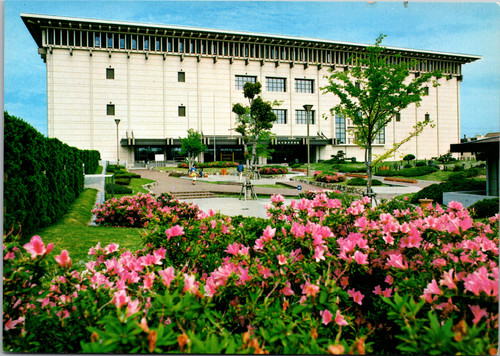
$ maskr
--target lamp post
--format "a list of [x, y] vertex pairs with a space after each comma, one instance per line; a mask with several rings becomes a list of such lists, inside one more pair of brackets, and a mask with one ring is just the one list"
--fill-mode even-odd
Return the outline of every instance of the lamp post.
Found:
[[309, 177], [310, 173], [310, 113], [313, 106], [314, 105], [305, 104], [307, 105], [303, 105], [303, 109], [304, 108], [306, 112], [307, 124], [307, 177]]
[[120, 119], [115, 119], [115, 121], [117, 129], [117, 165], [118, 167], [120, 163], [119, 162], [119, 135], [118, 128], [120, 121]]

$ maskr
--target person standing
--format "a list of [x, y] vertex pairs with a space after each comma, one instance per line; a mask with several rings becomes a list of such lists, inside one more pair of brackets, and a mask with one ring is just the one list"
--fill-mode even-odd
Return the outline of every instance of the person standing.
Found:
[[241, 182], [242, 178], [243, 172], [244, 171], [244, 167], [242, 163], [243, 162], [240, 162], [237, 167], [237, 171], [239, 175], [239, 179]]
[[192, 184], [194, 185], [196, 181], [197, 171], [197, 170], [195, 163], [191, 169], [190, 168], [190, 173], [189, 175], [192, 179]]

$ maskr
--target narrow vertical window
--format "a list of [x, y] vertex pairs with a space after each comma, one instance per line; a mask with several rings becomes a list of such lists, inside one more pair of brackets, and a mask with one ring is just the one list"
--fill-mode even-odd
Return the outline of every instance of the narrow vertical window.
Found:
[[346, 142], [346, 121], [344, 117], [337, 115], [335, 117], [335, 138], [337, 139], [337, 143], [340, 144], [345, 144]]
[[110, 116], [114, 116], [115, 114], [115, 105], [113, 104], [107, 104], [107, 115]]
[[185, 82], [185, 72], [178, 72], [178, 82]]
[[186, 107], [184, 106], [179, 106], [178, 109], [178, 116], [181, 117], [185, 117], [186, 115]]
[[401, 120], [401, 115], [400, 113], [396, 113], [395, 118], [396, 122], [400, 122]]
[[114, 68], [106, 68], [106, 79], [114, 79]]
[[385, 127], [384, 126], [376, 135], [374, 144], [385, 144]]

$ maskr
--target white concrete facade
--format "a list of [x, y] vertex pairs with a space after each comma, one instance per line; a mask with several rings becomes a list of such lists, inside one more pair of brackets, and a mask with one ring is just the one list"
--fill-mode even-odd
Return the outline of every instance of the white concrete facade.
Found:
[[[313, 104], [314, 122], [310, 127], [313, 149], [312, 161], [328, 159], [340, 150], [360, 161], [364, 161], [364, 152], [352, 142], [352, 138], [347, 131], [344, 144], [339, 142], [335, 119], [329, 111], [339, 100], [331, 94], [323, 94], [320, 88], [326, 85], [329, 69], [344, 70], [347, 66], [341, 54], [349, 50], [363, 50], [362, 46], [253, 34], [234, 34], [211, 30], [184, 29], [147, 25], [113, 22], [32, 15], [21, 15], [40, 47], [39, 51], [47, 66], [47, 96], [48, 134], [78, 148], [99, 150], [103, 159], [115, 161], [117, 157], [117, 126], [114, 119], [119, 119], [120, 160], [132, 164], [140, 155], [137, 150], [141, 147], [156, 147], [172, 160], [180, 137], [185, 137], [190, 127], [204, 134], [208, 146], [212, 149], [214, 137], [218, 160], [228, 157], [217, 150], [222, 142], [226, 151], [242, 149], [235, 132], [236, 118], [231, 106], [236, 103], [248, 104], [241, 90], [236, 88], [236, 76], [252, 76], [262, 84], [263, 100], [283, 102], [277, 109], [286, 110], [286, 123], [275, 123], [272, 130], [276, 135], [278, 152], [273, 162], [281, 158], [293, 160], [287, 152], [303, 153], [307, 123], [297, 123], [296, 110], [303, 110], [303, 104]], [[460, 142], [460, 99], [461, 65], [481, 57], [399, 49], [392, 49], [390, 53], [401, 53], [408, 58], [415, 57], [447, 70], [436, 88], [429, 82], [429, 95], [424, 97], [419, 107], [413, 105], [401, 112], [400, 121], [393, 120], [385, 129], [385, 142], [375, 146], [374, 154], [380, 154], [406, 137], [414, 125], [428, 114], [435, 126], [426, 128], [422, 134], [402, 146], [393, 158], [398, 159], [410, 153], [421, 159], [435, 157], [448, 152], [450, 144]], [[296, 80], [308, 79], [313, 86], [312, 93], [296, 92]], [[268, 78], [275, 78], [285, 86], [284, 91], [269, 91], [266, 85]], [[128, 48], [128, 41], [142, 37], [143, 49]], [[203, 42], [206, 46], [219, 44], [218, 53], [203, 53]], [[100, 48], [94, 42], [90, 47], [90, 39], [96, 32], [100, 35]], [[226, 53], [223, 46], [233, 43], [232, 53]], [[107, 110], [109, 105], [115, 106], [113, 116]], [[110, 47], [102, 47], [109, 35]], [[307, 58], [301, 56], [302, 49], [309, 53]], [[113, 78], [107, 77], [107, 70], [113, 71]], [[415, 74], [424, 68], [415, 68]]]

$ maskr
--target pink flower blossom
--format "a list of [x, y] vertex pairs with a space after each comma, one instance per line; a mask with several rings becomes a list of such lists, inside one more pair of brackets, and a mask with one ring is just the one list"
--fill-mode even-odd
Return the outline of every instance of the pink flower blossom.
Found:
[[140, 303], [138, 299], [132, 301], [131, 300], [128, 302], [126, 310], [127, 312], [127, 317], [128, 317], [138, 312], [139, 311]]
[[13, 253], [12, 251], [7, 253], [4, 256], [4, 260], [14, 259], [15, 257], [14, 251]]
[[166, 230], [165, 233], [167, 237], [167, 241], [169, 241], [171, 237], [173, 237], [180, 236], [184, 234], [184, 229], [182, 226], [176, 225]]
[[444, 285], [450, 289], [457, 289], [457, 287], [454, 281], [453, 274], [454, 270], [452, 269], [448, 271], [443, 273], [443, 279], [441, 279], [439, 283], [440, 285]]
[[319, 291], [319, 286], [312, 284], [308, 281], [306, 281], [305, 285], [302, 285], [302, 290], [306, 297], [311, 296], [315, 297], [316, 295]]
[[283, 265], [287, 264], [287, 257], [281, 254], [279, 255], [277, 255], [277, 257], [279, 265]]
[[264, 231], [263, 232], [263, 236], [265, 240], [266, 241], [270, 241], [274, 237], [276, 232], [276, 228], [270, 228], [272, 227], [268, 225]]
[[173, 267], [167, 267], [167, 268], [158, 272], [162, 280], [162, 283], [169, 288], [171, 283], [175, 277], [175, 272]]
[[327, 309], [324, 310], [319, 312], [319, 313], [322, 318], [322, 322], [324, 325], [328, 325], [331, 322], [333, 314], [332, 316], [331, 312]]
[[60, 255], [57, 255], [54, 257], [56, 262], [62, 267], [67, 268], [71, 267], [71, 263], [72, 263], [67, 250], [63, 250]]
[[282, 290], [282, 293], [286, 296], [294, 295], [295, 294], [293, 290], [291, 288], [291, 284], [290, 282], [286, 282], [285, 286]]
[[470, 305], [471, 304], [468, 305], [474, 316], [473, 323], [475, 326], [483, 316], [486, 317], [487, 317], [487, 311], [484, 309], [480, 308], [480, 306], [476, 305]]
[[112, 243], [108, 245], [104, 248], [106, 254], [110, 254], [114, 252], [118, 251], [119, 245], [114, 243]]
[[348, 324], [349, 323], [345, 320], [344, 315], [343, 317], [338, 309], [337, 309], [336, 313], [335, 320], [334, 320], [337, 325], [342, 326], [347, 326]]
[[372, 294], [378, 295], [382, 295], [382, 291], [380, 285], [377, 285], [372, 292], [374, 293]]
[[314, 249], [315, 253], [313, 257], [315, 258], [316, 262], [318, 262], [321, 260], [325, 260], [324, 254], [325, 248], [322, 246], [316, 246]]
[[239, 243], [237, 242], [232, 243], [234, 244], [229, 244], [227, 248], [224, 252], [231, 254], [235, 256], [238, 255], [239, 251]]
[[31, 238], [30, 242], [26, 244], [23, 246], [27, 252], [31, 254], [31, 258], [34, 259], [38, 256], [42, 256], [47, 254], [51, 252], [52, 250], [54, 245], [53, 243], [49, 243], [46, 248], [40, 236], [36, 235]]
[[113, 302], [118, 309], [122, 307], [123, 305], [127, 304], [130, 299], [130, 297], [128, 297], [126, 291], [124, 290], [119, 290], [119, 291], [114, 293]]
[[146, 274], [144, 278], [144, 288], [148, 290], [149, 290], [152, 288], [154, 281], [155, 277], [155, 273], [153, 272]]
[[347, 291], [350, 297], [353, 298], [354, 302], [355, 302], [360, 305], [362, 305], [362, 300], [364, 297], [364, 296], [361, 292], [357, 291], [354, 290], [356, 289], [350, 289]]
[[357, 250], [352, 257], [354, 261], [361, 265], [366, 264], [368, 264], [368, 255], [361, 252], [362, 251]]
[[195, 280], [195, 276], [193, 275], [184, 274], [184, 285], [183, 292], [189, 292], [195, 294], [198, 290], [199, 284], [200, 283]]
[[4, 330], [8, 330], [15, 329], [18, 324], [22, 324], [24, 322], [25, 318], [23, 317], [19, 317], [18, 319], [14, 320], [11, 318], [6, 322], [4, 326]]

